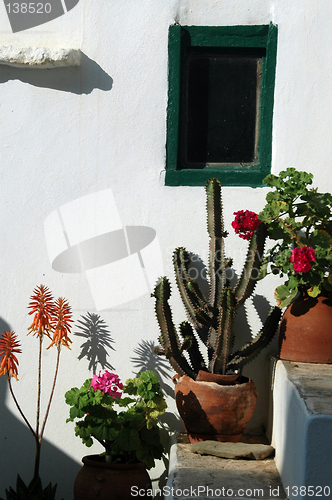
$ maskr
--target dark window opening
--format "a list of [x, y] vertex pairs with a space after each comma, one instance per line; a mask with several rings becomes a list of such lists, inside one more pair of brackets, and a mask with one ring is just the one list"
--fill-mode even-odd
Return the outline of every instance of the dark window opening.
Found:
[[208, 165], [237, 164], [253, 162], [257, 159], [257, 149], [259, 129], [260, 98], [263, 51], [248, 51], [244, 54], [235, 50], [226, 52], [188, 51], [184, 60], [183, 107], [182, 142], [183, 164], [191, 168], [202, 167]]
[[169, 186], [203, 186], [208, 178], [217, 177], [224, 186], [261, 186], [264, 178], [271, 170], [272, 148], [272, 133], [275, 75], [277, 56], [277, 26], [272, 23], [267, 25], [221, 26], [183, 26], [176, 24], [169, 27], [168, 50], [168, 85], [166, 167], [165, 184]]

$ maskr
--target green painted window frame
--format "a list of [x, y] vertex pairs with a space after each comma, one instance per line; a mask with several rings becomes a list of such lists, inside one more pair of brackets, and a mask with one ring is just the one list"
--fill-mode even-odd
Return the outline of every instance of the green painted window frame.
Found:
[[[174, 25], [170, 26], [168, 44], [169, 58], [167, 128], [165, 186], [203, 186], [208, 178], [217, 177], [224, 186], [248, 186], [255, 187], [262, 186], [262, 181], [271, 169], [272, 145], [272, 130], [273, 112], [278, 30], [277, 25], [271, 24], [267, 25], [237, 26], [188, 26]], [[262, 58], [262, 72], [261, 95], [260, 124], [258, 144], [258, 160], [254, 163], [224, 166], [202, 166], [198, 168], [188, 168], [181, 164], [181, 133], [183, 57], [184, 47], [210, 47], [265, 48], [266, 55]]]

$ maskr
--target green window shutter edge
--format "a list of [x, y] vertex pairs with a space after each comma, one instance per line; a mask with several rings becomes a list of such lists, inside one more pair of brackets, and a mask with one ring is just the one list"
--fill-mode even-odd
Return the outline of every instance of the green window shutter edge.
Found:
[[204, 186], [208, 179], [214, 177], [218, 178], [223, 186], [238, 186], [259, 187], [263, 187], [262, 181], [267, 174], [266, 172], [245, 170], [244, 171], [234, 170], [221, 171], [221, 169], [208, 167], [203, 169], [185, 169], [176, 171], [172, 170], [166, 170], [165, 181], [165, 186]]
[[[262, 181], [271, 169], [272, 145], [272, 127], [274, 95], [278, 26], [270, 23], [269, 25], [236, 26], [213, 27], [209, 26], [190, 26], [172, 25], [169, 29], [169, 39], [168, 43], [169, 57], [167, 127], [166, 158], [166, 165], [165, 186], [203, 186], [209, 177], [218, 177], [224, 186], [239, 186], [262, 187]], [[180, 106], [181, 78], [181, 34], [182, 30], [188, 31], [193, 46], [202, 46], [257, 47], [266, 47], [266, 55], [263, 62], [263, 74], [261, 96], [262, 103], [260, 124], [259, 153], [259, 166], [207, 167], [200, 169], [178, 169], [180, 148], [179, 146]]]
[[264, 62], [261, 95], [261, 100], [262, 106], [261, 111], [260, 130], [259, 151], [259, 155], [261, 171], [267, 175], [271, 171], [272, 149], [272, 136], [273, 114], [274, 99], [275, 77], [276, 68], [277, 46], [277, 26], [270, 24], [266, 47], [266, 56]]
[[179, 128], [180, 122], [180, 98], [181, 76], [181, 25], [174, 25], [169, 28], [168, 48], [169, 54], [168, 80], [169, 78], [168, 93], [167, 126], [167, 168], [174, 169], [175, 171], [177, 164]]

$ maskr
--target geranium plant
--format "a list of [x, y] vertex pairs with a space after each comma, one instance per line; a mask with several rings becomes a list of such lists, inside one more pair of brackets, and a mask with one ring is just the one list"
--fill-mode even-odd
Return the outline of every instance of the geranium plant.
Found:
[[310, 297], [316, 297], [322, 293], [327, 294], [332, 293], [332, 275], [331, 271], [332, 261], [332, 195], [328, 193], [319, 193], [317, 189], [312, 187], [313, 174], [289, 168], [277, 176], [271, 174], [266, 177], [263, 182], [273, 189], [266, 196], [266, 204], [263, 210], [258, 215], [259, 220], [267, 226], [269, 238], [276, 241], [275, 245], [269, 250], [261, 268], [261, 278], [270, 273], [277, 274], [286, 279], [285, 283], [276, 288], [275, 294], [278, 304], [282, 307], [288, 306], [300, 289], [305, 291]]
[[[28, 334], [33, 333], [38, 339], [39, 352], [38, 361], [36, 419], [35, 429], [29, 422], [15, 396], [12, 384], [12, 378], [18, 379], [18, 363], [17, 354], [21, 353], [20, 344], [14, 331], [7, 331], [2, 334], [0, 340], [0, 376], [6, 376], [11, 395], [18, 410], [34, 437], [36, 448], [34, 470], [34, 477], [27, 488], [19, 476], [17, 480], [17, 493], [11, 488], [6, 493], [8, 499], [21, 498], [17, 496], [19, 490], [25, 494], [24, 498], [54, 498], [56, 488], [49, 485], [43, 492], [39, 475], [42, 441], [54, 393], [58, 373], [61, 349], [63, 345], [68, 348], [71, 341], [68, 336], [71, 328], [71, 309], [67, 300], [60, 297], [55, 302], [49, 289], [42, 284], [35, 289], [28, 307], [30, 309], [29, 314], [34, 316], [32, 323], [28, 330]], [[55, 345], [57, 353], [53, 382], [43, 420], [41, 418], [42, 360], [42, 349], [45, 336], [51, 341], [47, 349]]]
[[105, 457], [105, 461], [111, 463], [130, 463], [145, 462], [147, 470], [153, 467], [156, 459], [161, 459], [163, 452], [163, 447], [160, 441], [159, 429], [157, 425], [157, 418], [164, 413], [167, 406], [161, 391], [158, 377], [156, 373], [152, 371], [141, 372], [136, 378], [128, 379], [124, 386], [116, 374], [106, 371], [86, 380], [81, 388], [74, 387], [65, 394], [66, 403], [71, 406], [70, 415], [66, 422], [75, 422], [75, 435], [81, 438], [83, 443], [89, 448], [96, 439], [106, 450], [101, 455]]

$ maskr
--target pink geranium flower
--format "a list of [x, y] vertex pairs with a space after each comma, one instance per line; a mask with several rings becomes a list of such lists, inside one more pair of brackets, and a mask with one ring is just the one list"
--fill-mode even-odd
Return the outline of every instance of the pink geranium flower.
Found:
[[254, 231], [258, 228], [261, 222], [258, 218], [257, 214], [251, 211], [247, 210], [246, 211], [240, 210], [242, 211], [234, 212], [235, 218], [232, 223], [232, 227], [234, 228], [236, 234], [238, 234], [241, 238], [246, 240], [250, 240], [253, 235]]
[[106, 370], [101, 376], [101, 372], [99, 372], [99, 375], [93, 375], [92, 380], [90, 385], [95, 391], [99, 390], [105, 393], [110, 395], [114, 398], [116, 397], [121, 398], [122, 394], [123, 384], [122, 384], [117, 374], [111, 373]]
[[316, 262], [315, 250], [311, 247], [307, 247], [305, 246], [301, 248], [294, 248], [291, 253], [290, 261], [293, 263], [293, 267], [296, 272], [301, 272], [305, 273], [309, 271], [312, 267], [312, 262]]

